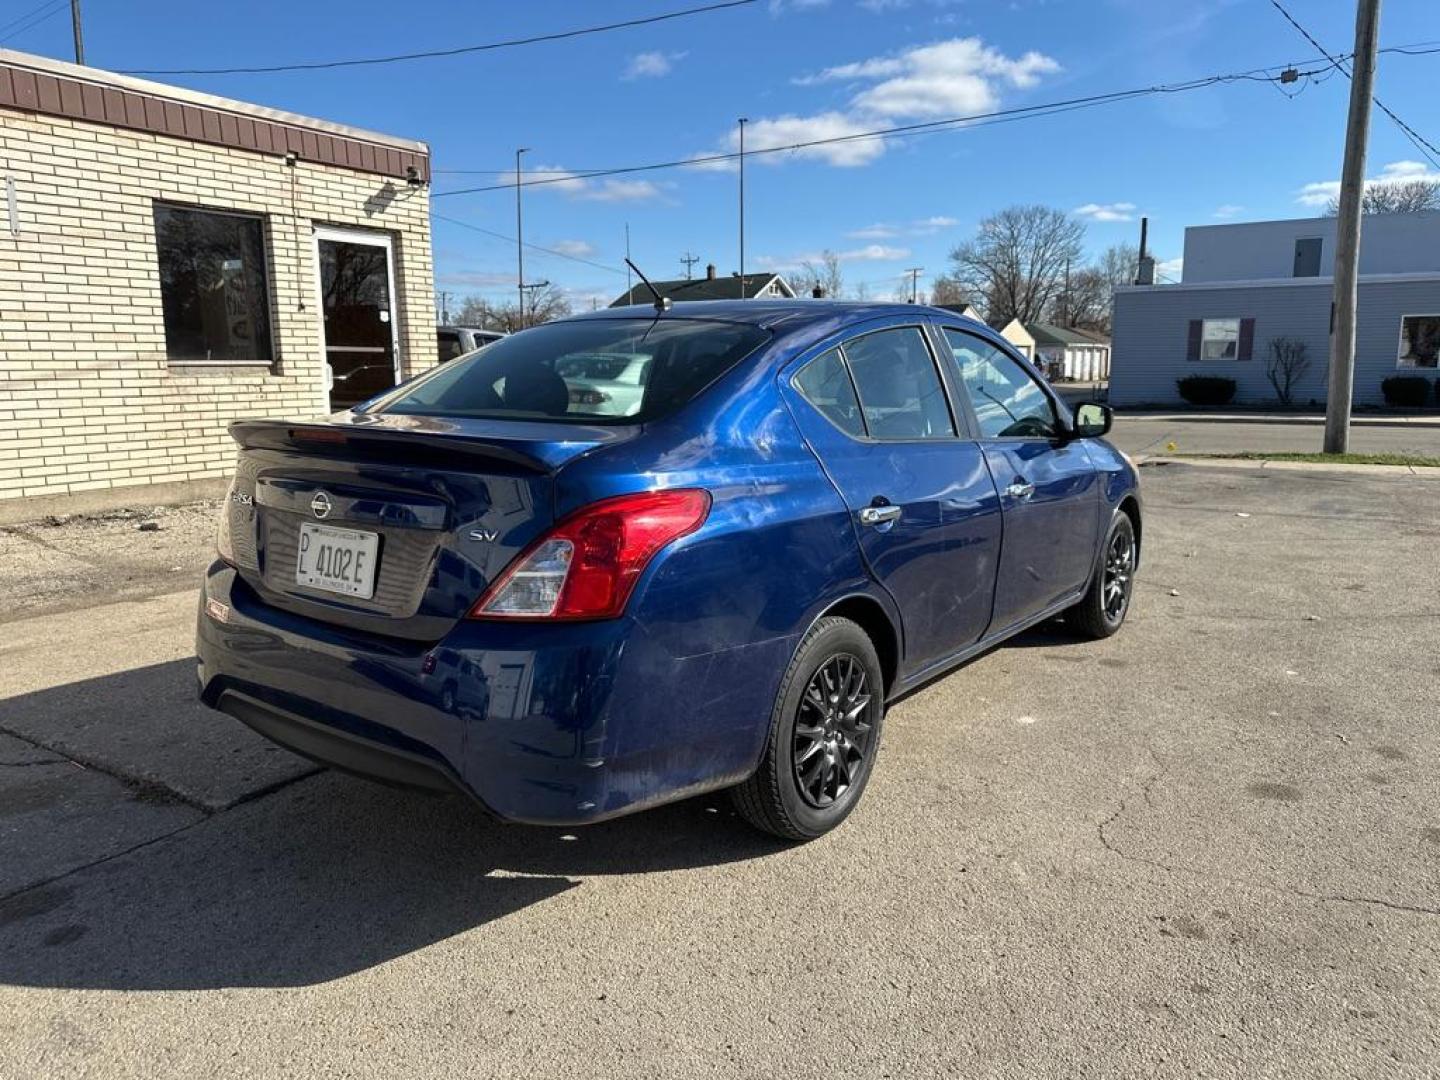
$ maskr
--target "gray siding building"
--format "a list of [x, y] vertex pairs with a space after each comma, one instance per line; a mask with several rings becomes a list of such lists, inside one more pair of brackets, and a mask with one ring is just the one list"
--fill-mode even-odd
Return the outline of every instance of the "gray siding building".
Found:
[[[1236, 403], [1264, 404], [1278, 397], [1266, 374], [1271, 340], [1283, 337], [1305, 342], [1310, 366], [1291, 390], [1294, 403], [1321, 403], [1325, 400], [1332, 290], [1334, 219], [1315, 219], [1187, 228], [1182, 283], [1117, 288], [1115, 295], [1110, 401], [1118, 405], [1178, 403], [1177, 381], [1188, 375], [1218, 375], [1236, 380]], [[1368, 215], [1364, 222], [1358, 307], [1355, 394], [1356, 404], [1382, 404], [1382, 380], [1396, 374], [1435, 376], [1440, 358], [1440, 213]]]

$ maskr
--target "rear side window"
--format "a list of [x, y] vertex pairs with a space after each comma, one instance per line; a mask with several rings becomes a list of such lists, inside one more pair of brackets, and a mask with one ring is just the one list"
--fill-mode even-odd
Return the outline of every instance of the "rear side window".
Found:
[[449, 362], [369, 403], [366, 412], [537, 421], [637, 424], [672, 414], [769, 339], [769, 332], [754, 326], [699, 319], [577, 319], [546, 324], [502, 338], [486, 348]]
[[437, 330], [438, 355], [439, 361], [443, 363], [455, 358], [462, 353], [460, 334], [456, 331]]
[[999, 349], [970, 334], [947, 328], [944, 332], [953, 353], [960, 380], [969, 396], [983, 437], [1054, 438], [1058, 432], [1058, 423], [1049, 398], [1034, 379], [1011, 357]]
[[914, 326], [872, 332], [845, 343], [843, 347], [861, 403], [866, 427], [871, 437], [884, 440], [923, 439], [953, 437], [955, 433], [945, 396], [934, 361], [921, 331]]
[[839, 351], [832, 349], [808, 363], [795, 377], [795, 386], [810, 404], [833, 424], [849, 435], [863, 438], [865, 430], [854, 388]]

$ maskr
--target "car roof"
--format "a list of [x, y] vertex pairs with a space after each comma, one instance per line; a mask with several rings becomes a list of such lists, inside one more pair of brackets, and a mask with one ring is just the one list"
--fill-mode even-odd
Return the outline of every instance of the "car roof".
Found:
[[[675, 303], [660, 318], [708, 319], [747, 324], [767, 329], [801, 330], [808, 325], [841, 320], [858, 322], [873, 318], [895, 315], [925, 315], [952, 321], [974, 322], [949, 311], [924, 305], [892, 302], [797, 299], [778, 299], [696, 301]], [[645, 304], [603, 309], [574, 316], [565, 321], [623, 318], [656, 318], [654, 305]]]

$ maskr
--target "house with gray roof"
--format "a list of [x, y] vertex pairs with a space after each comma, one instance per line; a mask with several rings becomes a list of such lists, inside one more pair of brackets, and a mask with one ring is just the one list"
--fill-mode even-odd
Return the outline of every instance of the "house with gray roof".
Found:
[[[769, 271], [740, 275], [718, 276], [714, 263], [707, 265], [705, 278], [656, 281], [652, 283], [661, 296], [676, 302], [718, 300], [795, 298], [795, 291], [779, 274]], [[654, 295], [644, 282], [637, 282], [608, 306], [613, 307], [653, 303]]]

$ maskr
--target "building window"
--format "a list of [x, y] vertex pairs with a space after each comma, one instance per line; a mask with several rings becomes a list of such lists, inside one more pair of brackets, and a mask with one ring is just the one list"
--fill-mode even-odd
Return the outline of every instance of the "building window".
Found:
[[1207, 319], [1202, 321], [1200, 360], [1232, 360], [1237, 358], [1240, 333], [1240, 319]]
[[254, 216], [156, 204], [154, 211], [167, 358], [175, 363], [266, 364], [273, 362], [268, 289], [262, 219]]
[[1440, 356], [1440, 315], [1415, 315], [1402, 317], [1401, 334], [1397, 366], [1403, 368], [1438, 368], [1437, 360]]

